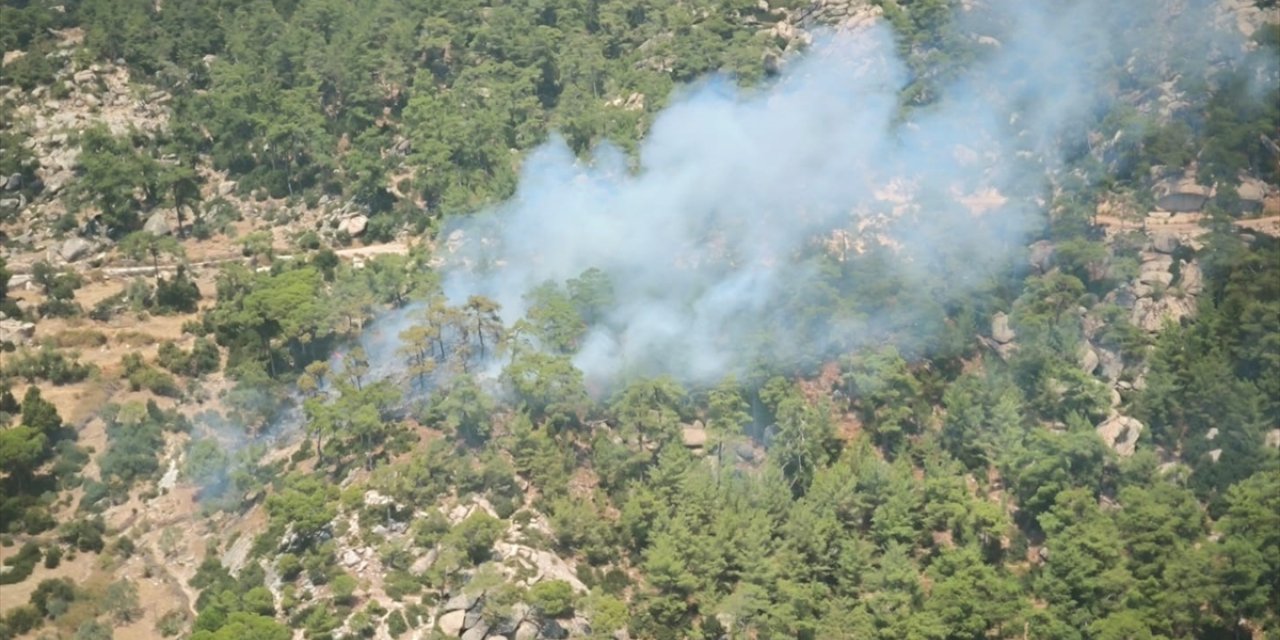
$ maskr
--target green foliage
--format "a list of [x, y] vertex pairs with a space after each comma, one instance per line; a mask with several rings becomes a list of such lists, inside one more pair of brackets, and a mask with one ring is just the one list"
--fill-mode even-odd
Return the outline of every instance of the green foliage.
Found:
[[529, 589], [529, 603], [544, 615], [551, 618], [564, 618], [573, 614], [576, 598], [573, 590], [570, 584], [561, 580], [543, 580]]
[[478, 564], [490, 558], [493, 545], [501, 538], [505, 531], [507, 525], [502, 521], [481, 511], [477, 511], [451, 529], [444, 539], [444, 543], [462, 551], [473, 564]]
[[132, 621], [142, 614], [137, 588], [132, 582], [126, 579], [121, 579], [108, 585], [101, 602], [103, 609], [119, 623], [127, 623]]
[[297, 538], [301, 547], [305, 548], [314, 543], [337, 514], [334, 501], [337, 496], [337, 488], [317, 477], [295, 473], [284, 478], [284, 488], [268, 498], [266, 505], [271, 518], [273, 528], [282, 532], [289, 527]]
[[69, 384], [82, 381], [94, 373], [97, 369], [92, 365], [84, 364], [78, 361], [79, 354], [74, 351], [58, 350], [49, 345], [42, 345], [38, 350], [23, 349], [14, 354], [6, 354], [4, 364], [0, 372], [4, 376], [11, 376], [23, 379], [30, 383], [43, 379], [58, 385]]
[[34, 542], [27, 542], [19, 549], [18, 553], [9, 557], [4, 560], [4, 565], [10, 568], [5, 572], [0, 574], [0, 584], [15, 584], [27, 578], [34, 569], [42, 556], [38, 544]]

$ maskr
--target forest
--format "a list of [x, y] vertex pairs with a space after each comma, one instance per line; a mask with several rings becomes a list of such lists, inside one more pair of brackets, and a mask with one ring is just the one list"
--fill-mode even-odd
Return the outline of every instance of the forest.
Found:
[[[4, 0], [0, 15], [0, 551], [0, 638], [259, 640], [366, 638], [777, 638], [1142, 640], [1280, 638], [1280, 224], [1280, 16], [1272, 1], [1239, 2], [1263, 23], [1243, 36], [1222, 2], [1145, 0], [1103, 13], [1104, 33], [1053, 64], [1019, 57], [1023, 9], [1051, 25], [1099, 15], [1106, 2], [967, 3], [956, 0], [438, 0], [74, 0]], [[793, 75], [834, 33], [867, 28], [887, 33], [884, 140], [853, 173], [873, 185], [827, 218], [819, 203], [689, 216], [687, 236], [677, 219], [640, 218], [647, 228], [593, 254], [593, 220], [566, 218], [587, 240], [557, 242], [555, 212], [523, 226], [522, 203], [573, 210], [577, 200], [538, 199], [539, 162], [563, 146], [573, 166], [604, 167], [616, 151], [622, 176], [600, 193], [641, 193], [669, 138], [714, 139], [669, 124], [705, 105], [719, 118], [781, 103], [783, 124], [809, 113], [786, 101]], [[973, 161], [887, 152], [924, 135], [970, 92], [995, 133]], [[647, 338], [647, 300], [671, 305], [676, 321], [700, 317], [756, 259], [784, 280], [744, 280], [764, 297], [701, 334], [680, 323], [671, 337]], [[1083, 70], [1093, 101], [1038, 90], [1040, 64]], [[991, 213], [955, 213], [960, 179], [1003, 180]], [[699, 244], [687, 266], [617, 266], [672, 238]], [[814, 108], [819, 139], [866, 127], [821, 120], [863, 111]], [[53, 185], [56, 152], [75, 148], [66, 184]], [[919, 163], [914, 195], [896, 200], [897, 176]], [[90, 115], [63, 131], [48, 114], [84, 107]], [[767, 178], [746, 174], [726, 181], [751, 197]], [[621, 347], [603, 369], [592, 348], [616, 337]], [[821, 178], [821, 158], [781, 154], [770, 163], [806, 163]], [[589, 172], [566, 192], [596, 194]], [[694, 375], [690, 350], [717, 358]], [[1061, 127], [1034, 130], [1059, 105]], [[654, 191], [682, 194], [674, 179]], [[71, 241], [93, 247], [66, 257]]]

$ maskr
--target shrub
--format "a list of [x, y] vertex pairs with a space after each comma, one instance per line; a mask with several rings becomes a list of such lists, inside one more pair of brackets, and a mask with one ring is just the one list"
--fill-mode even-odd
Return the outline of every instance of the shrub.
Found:
[[62, 555], [61, 547], [54, 545], [46, 551], [44, 559], [44, 566], [49, 569], [54, 569], [58, 567], [60, 563]]
[[354, 602], [354, 593], [358, 586], [356, 579], [349, 575], [344, 573], [334, 578], [331, 582], [331, 588], [335, 599], [339, 604], [350, 605]]
[[529, 591], [530, 604], [541, 611], [543, 615], [553, 618], [561, 618], [571, 616], [574, 609], [575, 595], [571, 586], [567, 582], [560, 580], [551, 580], [537, 583]]
[[22, 546], [17, 554], [5, 560], [4, 564], [12, 568], [0, 575], [0, 585], [7, 584], [16, 584], [26, 579], [31, 573], [41, 557], [41, 553], [38, 544], [34, 542], [27, 542]]

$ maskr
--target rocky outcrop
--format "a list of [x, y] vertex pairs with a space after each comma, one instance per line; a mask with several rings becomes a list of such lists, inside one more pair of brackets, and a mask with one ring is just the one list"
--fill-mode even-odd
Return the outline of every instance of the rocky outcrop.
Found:
[[706, 429], [701, 421], [695, 421], [690, 425], [683, 426], [681, 434], [682, 438], [682, 442], [686, 448], [700, 450], [706, 447], [708, 437]]
[[169, 222], [167, 212], [163, 211], [155, 211], [146, 221], [143, 227], [143, 231], [159, 236], [165, 236], [173, 233], [173, 229]]
[[1010, 343], [1016, 338], [1016, 334], [1010, 325], [1008, 316], [1002, 312], [997, 312], [993, 317], [991, 325], [991, 335], [994, 340], [999, 343], [1004, 344]]
[[1029, 246], [1028, 263], [1040, 273], [1046, 273], [1053, 267], [1056, 250], [1052, 243], [1046, 240], [1040, 240]]
[[29, 343], [34, 334], [35, 324], [15, 319], [8, 318], [2, 313], [0, 313], [0, 345], [7, 343], [12, 343], [15, 345], [20, 345]]
[[356, 215], [342, 221], [339, 226], [339, 230], [354, 238], [360, 236], [365, 232], [368, 222], [368, 218], [363, 215]]
[[1184, 298], [1170, 296], [1166, 296], [1159, 299], [1149, 298], [1140, 298], [1135, 302], [1131, 315], [1131, 323], [1150, 334], [1159, 331], [1168, 322], [1178, 323], [1184, 318], [1189, 317], [1194, 314], [1195, 309], [1193, 303]]
[[1106, 444], [1122, 457], [1132, 456], [1136, 449], [1137, 442], [1144, 428], [1141, 422], [1133, 418], [1117, 414], [1109, 418], [1097, 426], [1096, 431]]
[[466, 610], [455, 610], [442, 614], [437, 622], [441, 632], [450, 637], [459, 637], [463, 632], [466, 615]]
[[85, 257], [93, 250], [94, 246], [91, 242], [83, 238], [74, 237], [66, 240], [60, 245], [57, 251], [58, 257], [67, 262], [75, 262]]
[[1158, 181], [1153, 188], [1153, 193], [1158, 207], [1163, 210], [1176, 213], [1201, 211], [1206, 203], [1214, 194], [1214, 187], [1199, 184], [1191, 170], [1185, 174]]
[[1244, 215], [1255, 215], [1261, 212], [1264, 208], [1269, 189], [1266, 183], [1258, 179], [1246, 176], [1242, 176], [1236, 191], [1239, 199], [1236, 213]]

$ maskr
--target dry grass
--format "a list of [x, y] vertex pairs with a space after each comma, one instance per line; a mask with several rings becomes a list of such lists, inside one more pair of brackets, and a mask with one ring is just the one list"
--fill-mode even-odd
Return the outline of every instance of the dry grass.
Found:
[[48, 343], [60, 348], [71, 348], [80, 349], [101, 347], [107, 344], [109, 339], [105, 333], [92, 329], [66, 329], [48, 338]]
[[114, 338], [117, 345], [120, 345], [132, 348], [136, 348], [154, 345], [159, 341], [157, 337], [148, 333], [134, 330], [124, 330], [117, 333]]

